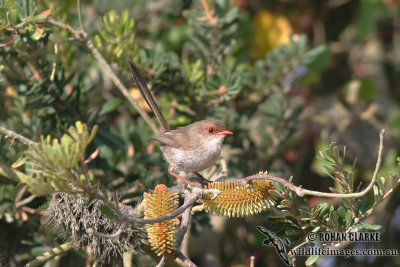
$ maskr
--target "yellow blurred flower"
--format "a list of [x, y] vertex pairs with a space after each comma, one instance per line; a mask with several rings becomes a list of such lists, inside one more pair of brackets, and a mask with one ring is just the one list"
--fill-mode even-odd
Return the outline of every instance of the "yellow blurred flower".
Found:
[[280, 44], [285, 44], [289, 43], [289, 38], [293, 31], [291, 25], [289, 21], [285, 16], [277, 14], [272, 13], [266, 10], [261, 10], [256, 13], [253, 19], [253, 29], [255, 34], [252, 47], [251, 54], [252, 58], [255, 59], [264, 58], [266, 54]]
[[[137, 101], [140, 107], [144, 110], [148, 112], [151, 112], [151, 110], [148, 106], [140, 92], [138, 88], [130, 88], [129, 91], [129, 93], [135, 101]], [[152, 86], [148, 85], [149, 89], [151, 89], [151, 87]]]
[[15, 97], [17, 96], [17, 92], [16, 91], [13, 87], [9, 86], [10, 87], [7, 87], [5, 92], [5, 96]]

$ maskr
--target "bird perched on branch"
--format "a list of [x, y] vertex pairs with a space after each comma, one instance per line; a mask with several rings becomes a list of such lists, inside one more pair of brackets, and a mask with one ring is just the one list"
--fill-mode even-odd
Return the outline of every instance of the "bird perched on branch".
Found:
[[129, 59], [129, 64], [133, 78], [137, 84], [138, 88], [146, 102], [155, 115], [163, 130], [160, 134], [150, 139], [157, 142], [165, 158], [170, 165], [169, 174], [189, 184], [193, 183], [175, 173], [174, 170], [189, 172], [193, 172], [199, 177], [205, 180], [198, 172], [206, 169], [214, 165], [218, 158], [220, 157], [222, 144], [225, 137], [234, 133], [227, 130], [225, 126], [221, 121], [214, 119], [207, 119], [195, 122], [186, 126], [171, 130], [168, 124], [159, 109], [157, 104], [133, 61]]

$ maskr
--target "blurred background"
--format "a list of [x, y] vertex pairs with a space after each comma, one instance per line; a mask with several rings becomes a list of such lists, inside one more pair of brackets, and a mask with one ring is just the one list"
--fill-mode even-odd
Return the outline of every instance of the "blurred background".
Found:
[[[380, 176], [399, 172], [396, 159], [400, 154], [400, 2], [396, 0], [330, 0], [298, 1], [294, 0], [250, 1], [131, 0], [95, 1], [81, 0], [82, 21], [89, 37], [141, 107], [150, 113], [131, 79], [127, 63], [133, 57], [155, 96], [166, 119], [174, 128], [208, 117], [221, 119], [234, 134], [225, 139], [223, 158], [212, 171], [203, 174], [215, 177], [222, 172], [227, 173], [227, 178], [240, 178], [265, 170], [285, 179], [293, 175], [293, 183], [309, 189], [327, 192], [336, 185], [325, 173], [316, 155], [333, 141], [342, 149], [346, 146], [345, 166], [351, 166], [356, 157], [354, 184], [366, 184], [371, 179], [377, 157], [380, 129], [386, 129], [383, 165]], [[143, 193], [161, 182], [169, 186], [177, 182], [166, 173], [168, 167], [156, 145], [146, 140], [155, 134], [115, 86], [108, 74], [85, 45], [77, 41], [64, 29], [45, 22], [47, 16], [80, 30], [76, 1], [31, 0], [0, 1], [0, 124], [33, 140], [39, 140], [40, 135], [59, 137], [78, 119], [92, 126], [99, 125], [99, 131], [87, 154], [100, 147], [100, 155], [89, 165], [101, 186], [118, 195], [125, 204], [136, 205]], [[194, 214], [189, 236], [183, 243], [183, 251], [200, 266], [249, 266], [250, 255], [255, 257], [255, 266], [285, 266], [273, 248], [261, 245], [265, 237], [256, 230], [257, 224], [275, 229], [270, 217], [279, 214], [279, 210], [269, 210], [260, 214], [240, 219], [212, 216], [202, 212]], [[34, 257], [64, 242], [42, 224], [49, 197], [33, 197], [25, 188], [0, 175], [0, 266], [21, 266]], [[377, 207], [374, 213], [365, 219], [367, 223], [381, 225], [382, 241], [375, 243], [350, 243], [345, 248], [400, 248], [400, 197], [397, 189]], [[400, 266], [400, 256], [394, 257], [320, 257], [314, 266]], [[83, 248], [57, 257], [45, 266], [90, 266], [96, 261]], [[10, 165], [23, 156], [24, 146], [0, 136], [0, 159]], [[155, 266], [157, 262], [154, 255], [134, 255], [134, 266]], [[336, 199], [309, 198], [312, 206], [324, 201], [336, 207], [342, 202]], [[22, 29], [18, 34], [11, 28], [5, 12], [11, 10], [11, 20]], [[297, 257], [296, 266], [304, 266], [306, 257]], [[118, 267], [119, 261], [104, 264]]]

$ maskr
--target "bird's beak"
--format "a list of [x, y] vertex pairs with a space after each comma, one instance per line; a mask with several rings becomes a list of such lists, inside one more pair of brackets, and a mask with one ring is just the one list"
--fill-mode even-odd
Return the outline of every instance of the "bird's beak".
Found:
[[217, 133], [217, 135], [231, 135], [234, 133], [227, 130], [223, 130], [223, 131]]

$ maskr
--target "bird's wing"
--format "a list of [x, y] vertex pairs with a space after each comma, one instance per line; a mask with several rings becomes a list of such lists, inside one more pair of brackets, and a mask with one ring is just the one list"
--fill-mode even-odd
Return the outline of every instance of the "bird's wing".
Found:
[[154, 137], [149, 140], [160, 142], [160, 145], [164, 145], [173, 147], [177, 149], [186, 150], [191, 150], [196, 148], [200, 143], [198, 142], [192, 142], [193, 136], [196, 133], [190, 133], [188, 130], [187, 126], [173, 130], [165, 131], [157, 136]]
[[149, 139], [151, 141], [155, 141], [159, 143], [161, 144], [159, 145], [172, 146], [172, 147], [174, 146], [174, 142], [173, 139], [168, 137], [168, 136], [161, 134], [159, 135]]

